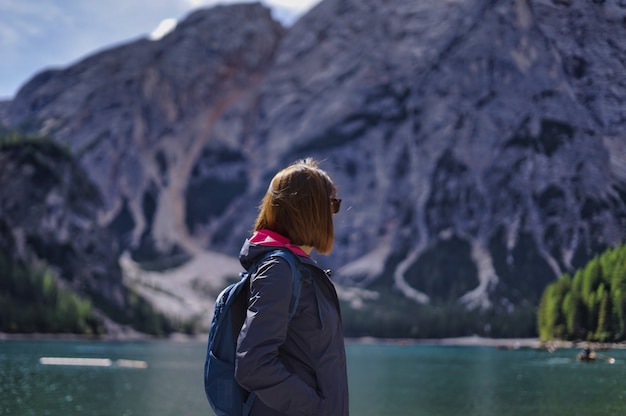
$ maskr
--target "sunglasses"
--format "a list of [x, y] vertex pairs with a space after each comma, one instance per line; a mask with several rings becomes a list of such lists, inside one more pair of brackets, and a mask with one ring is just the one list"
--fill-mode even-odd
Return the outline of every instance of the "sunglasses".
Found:
[[334, 198], [330, 198], [331, 208], [333, 214], [337, 214], [339, 212], [342, 200], [340, 199]]

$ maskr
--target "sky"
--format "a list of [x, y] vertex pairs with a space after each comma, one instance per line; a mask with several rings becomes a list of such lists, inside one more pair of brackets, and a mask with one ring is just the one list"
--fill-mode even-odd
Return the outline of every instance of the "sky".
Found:
[[[66, 67], [95, 52], [144, 37], [158, 38], [173, 28], [178, 20], [182, 20], [194, 10], [221, 4], [252, 2], [248, 0], [0, 0], [0, 100], [11, 99], [22, 85], [36, 74], [45, 69]], [[275, 18], [289, 25], [321, 0], [259, 0], [270, 8]]]

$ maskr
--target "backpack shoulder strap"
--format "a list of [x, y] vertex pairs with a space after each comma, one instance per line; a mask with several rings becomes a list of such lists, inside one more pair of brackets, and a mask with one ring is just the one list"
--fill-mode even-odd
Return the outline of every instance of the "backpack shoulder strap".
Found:
[[292, 273], [292, 293], [289, 311], [289, 320], [290, 322], [296, 312], [298, 306], [301, 289], [301, 273], [297, 263], [298, 261], [295, 254], [288, 250], [278, 249], [269, 253], [269, 255], [265, 258], [278, 257], [283, 257], [288, 263]]

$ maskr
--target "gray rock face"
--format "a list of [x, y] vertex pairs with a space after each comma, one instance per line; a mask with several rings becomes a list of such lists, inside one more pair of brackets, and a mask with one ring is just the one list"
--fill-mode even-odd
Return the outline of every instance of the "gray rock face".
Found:
[[[623, 167], [624, 147], [618, 133], [623, 130], [624, 78], [624, 8], [614, 4], [567, 6], [544, 2], [396, 2], [392, 5], [373, 1], [325, 1], [288, 32], [261, 92], [261, 119], [256, 137], [264, 161], [272, 155], [279, 164], [308, 152], [327, 160], [351, 211], [341, 220], [338, 249], [341, 264], [391, 244], [391, 253], [402, 259], [393, 269], [394, 284], [420, 303], [444, 297], [446, 292], [430, 294], [414, 290], [416, 286], [429, 287], [428, 268], [419, 265], [423, 253], [457, 236], [468, 245], [466, 256], [476, 265], [475, 287], [459, 298], [470, 306], [491, 306], [489, 295], [499, 285], [522, 288], [524, 279], [533, 281], [520, 297], [536, 296], [546, 282], [582, 263], [594, 252], [623, 239], [625, 209]], [[513, 255], [520, 246], [533, 247], [534, 267], [524, 267], [525, 259]], [[380, 278], [353, 272], [348, 266], [341, 276], [352, 283]], [[456, 275], [434, 273], [452, 285]]]
[[98, 190], [87, 179], [84, 173], [72, 159], [71, 155], [52, 143], [41, 140], [0, 146], [0, 182], [2, 191], [0, 195], [0, 245], [14, 257], [29, 263], [38, 260], [45, 260], [74, 289], [85, 295], [98, 296], [98, 305], [107, 304], [123, 311], [128, 306], [126, 291], [122, 283], [122, 274], [118, 262], [119, 253], [114, 237], [98, 226], [96, 217], [102, 203]]
[[626, 26], [626, 6], [618, 1], [564, 2], [541, 0], [504, 2], [480, 0], [432, 2], [364, 0], [325, 0], [286, 31], [272, 20], [268, 10], [255, 3], [194, 12], [164, 39], [154, 42], [143, 40], [105, 51], [61, 71], [47, 71], [33, 78], [2, 113], [4, 125], [51, 135], [71, 149], [106, 198], [101, 224], [112, 224], [138, 259], [178, 253], [192, 254], [206, 248], [234, 255], [252, 224], [258, 202], [272, 175], [287, 163], [310, 154], [319, 159], [337, 182], [346, 210], [336, 217], [336, 245], [332, 256], [321, 261], [338, 268], [335, 277], [344, 285], [367, 287], [385, 281], [416, 302], [426, 304], [460, 303], [470, 308], [513, 308], [522, 301], [535, 302], [546, 283], [578, 266], [604, 248], [618, 244], [626, 235]]
[[[105, 194], [106, 211], [101, 219], [105, 223], [114, 222], [120, 214], [131, 221], [116, 221], [127, 225], [119, 231], [129, 239], [133, 247], [139, 246], [142, 236], [148, 232], [152, 237], [144, 252], [170, 252], [175, 246], [191, 253], [197, 249], [185, 226], [186, 209], [194, 212], [207, 206], [206, 196], [187, 196], [212, 175], [223, 176], [226, 184], [241, 182], [244, 174], [243, 122], [255, 97], [251, 93], [271, 59], [283, 29], [271, 19], [269, 11], [259, 6], [241, 5], [194, 12], [174, 32], [157, 42], [143, 40], [99, 53], [67, 69], [43, 72], [25, 85], [12, 103], [5, 117], [5, 125], [52, 136], [68, 146], [86, 168], [90, 178]], [[215, 159], [214, 148], [234, 166], [227, 172], [217, 166], [193, 168], [208, 156], [211, 164]]]

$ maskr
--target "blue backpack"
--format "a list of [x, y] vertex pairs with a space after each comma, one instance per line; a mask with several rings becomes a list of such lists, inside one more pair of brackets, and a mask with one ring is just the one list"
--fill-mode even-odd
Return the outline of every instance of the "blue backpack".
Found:
[[249, 293], [249, 284], [250, 276], [262, 262], [273, 257], [282, 257], [288, 261], [292, 273], [293, 289], [289, 312], [289, 321], [293, 317], [298, 305], [301, 286], [301, 275], [296, 263], [296, 256], [288, 250], [277, 249], [269, 252], [264, 255], [251, 267], [249, 272], [241, 272], [241, 280], [226, 287], [217, 297], [212, 322], [210, 326], [204, 372], [205, 393], [209, 403], [217, 416], [248, 416], [256, 395], [247, 391], [238, 384], [235, 379], [235, 360], [237, 339], [246, 316]]

